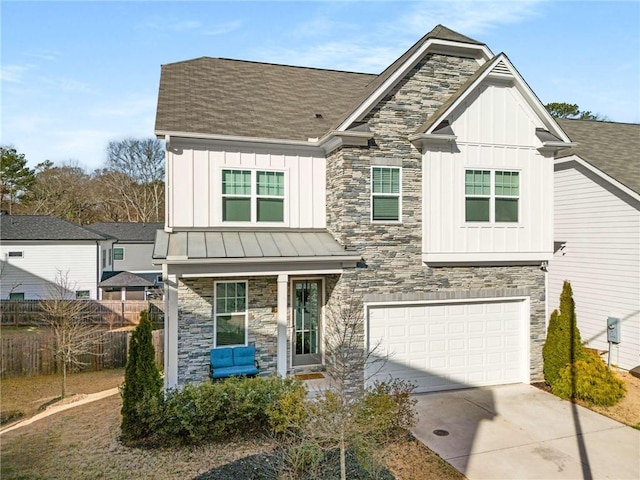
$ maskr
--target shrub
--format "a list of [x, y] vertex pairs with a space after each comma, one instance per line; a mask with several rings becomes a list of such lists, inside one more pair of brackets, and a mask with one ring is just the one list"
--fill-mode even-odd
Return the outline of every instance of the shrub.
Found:
[[416, 417], [415, 405], [418, 401], [410, 396], [416, 385], [395, 378], [392, 382], [377, 382], [365, 392], [358, 414], [358, 420], [364, 429], [367, 425], [373, 437], [378, 441], [384, 442], [395, 435], [401, 433], [415, 425]]
[[562, 398], [569, 399], [580, 399], [594, 405], [605, 406], [613, 406], [622, 399], [626, 392], [624, 382], [612, 372], [596, 352], [587, 351], [583, 359], [579, 360], [561, 370], [558, 381], [552, 386], [552, 392]]
[[130, 342], [129, 355], [125, 369], [124, 383], [121, 387], [121, 393], [123, 401], [121, 412], [122, 416], [121, 429], [123, 440], [138, 440], [146, 437], [151, 434], [151, 418], [146, 411], [151, 408], [156, 408], [161, 401], [162, 391], [162, 380], [155, 362], [155, 353], [152, 341], [152, 326], [145, 310], [140, 313], [140, 321], [133, 333]]
[[545, 343], [543, 347], [543, 370], [546, 383], [552, 387], [558, 381], [561, 369], [585, 357], [578, 328], [574, 302], [570, 283], [565, 280], [560, 298], [560, 310], [554, 310], [551, 315]]
[[256, 433], [270, 431], [272, 405], [281, 404], [283, 398], [305, 396], [306, 392], [304, 385], [294, 379], [282, 379], [278, 377], [255, 378], [235, 377], [221, 381], [204, 383], [199, 385], [187, 385], [181, 389], [169, 391], [162, 404], [148, 410], [151, 426], [150, 443], [157, 445], [183, 445], [228, 439], [231, 436], [245, 436]]

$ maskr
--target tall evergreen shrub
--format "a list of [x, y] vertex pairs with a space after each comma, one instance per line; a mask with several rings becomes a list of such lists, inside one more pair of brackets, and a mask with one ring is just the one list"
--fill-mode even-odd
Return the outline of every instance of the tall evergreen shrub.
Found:
[[543, 367], [545, 380], [547, 384], [553, 387], [560, 378], [560, 373], [566, 366], [584, 358], [584, 348], [582, 344], [575, 311], [575, 303], [572, 296], [572, 289], [569, 282], [565, 280], [560, 298], [560, 305], [559, 310], [554, 310], [551, 315], [545, 343], [543, 347]]
[[152, 326], [146, 310], [140, 313], [140, 321], [133, 333], [130, 341], [128, 361], [126, 365], [124, 383], [121, 388], [121, 393], [123, 402], [121, 412], [122, 416], [121, 431], [123, 439], [132, 440], [146, 438], [151, 432], [151, 427], [148, 416], [148, 409], [160, 403], [162, 396], [162, 380], [155, 362], [155, 352], [152, 341]]

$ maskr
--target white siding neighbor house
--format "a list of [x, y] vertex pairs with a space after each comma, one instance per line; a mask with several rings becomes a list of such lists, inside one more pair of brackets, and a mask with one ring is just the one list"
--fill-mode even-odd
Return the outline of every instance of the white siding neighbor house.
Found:
[[556, 251], [549, 267], [549, 309], [557, 308], [563, 281], [568, 279], [572, 286], [581, 338], [591, 347], [608, 352], [607, 329], [607, 318], [618, 318], [620, 327], [620, 343], [611, 345], [611, 363], [625, 369], [632, 369], [640, 365], [640, 125], [573, 120], [561, 120], [560, 125], [578, 146], [559, 155], [555, 162], [554, 210]]
[[155, 242], [154, 261], [161, 265], [165, 284], [165, 386], [172, 387], [208, 379], [211, 348], [255, 344], [262, 374], [288, 375], [303, 371], [333, 371], [336, 359], [334, 337], [346, 318], [362, 320], [362, 349], [389, 357], [380, 372], [361, 364], [351, 381], [356, 385], [393, 377], [414, 381], [420, 392], [541, 380], [546, 315], [545, 266], [553, 258], [553, 182], [555, 154], [573, 145], [504, 54], [494, 55], [485, 44], [438, 25], [380, 74], [376, 75], [204, 57], [162, 66], [155, 133], [166, 141], [166, 221]]
[[66, 276], [69, 286], [68, 298], [98, 299], [98, 283], [103, 270], [100, 260], [101, 250], [110, 248], [112, 242], [109, 238], [67, 221], [53, 217], [33, 215], [0, 215], [0, 299], [5, 300], [34, 300], [50, 298], [52, 287], [60, 274]]
[[161, 274], [161, 268], [151, 262], [156, 231], [165, 227], [163, 223], [108, 222], [90, 224], [87, 228], [107, 237], [114, 239], [113, 244], [109, 244], [101, 253], [101, 260], [103, 271], [100, 283], [101, 299], [128, 300], [145, 300], [150, 293], [161, 295], [160, 291], [162, 287]]

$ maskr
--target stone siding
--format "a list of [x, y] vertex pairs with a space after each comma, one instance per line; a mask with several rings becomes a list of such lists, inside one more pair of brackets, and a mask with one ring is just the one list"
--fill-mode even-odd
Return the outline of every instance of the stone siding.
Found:
[[[411, 145], [407, 138], [478, 69], [478, 64], [474, 60], [440, 55], [430, 55], [417, 64], [410, 74], [369, 113], [366, 120], [374, 135], [368, 147], [343, 147], [331, 154], [327, 162], [327, 215], [328, 227], [341, 244], [362, 253], [363, 261], [359, 268], [345, 271], [333, 295], [329, 297], [328, 311], [334, 311], [355, 297], [364, 300], [365, 295], [403, 295], [408, 299], [427, 292], [450, 292], [452, 298], [468, 296], [468, 291], [487, 292], [504, 290], [524, 292], [531, 300], [531, 377], [533, 381], [541, 379], [542, 373], [541, 351], [545, 328], [545, 290], [544, 273], [536, 266], [509, 266], [445, 267], [431, 268], [422, 264], [422, 161], [420, 152]], [[386, 158], [402, 163], [402, 223], [371, 223], [370, 203], [371, 162], [374, 158], [378, 164]], [[359, 372], [353, 375], [353, 381], [362, 383], [363, 373]]]
[[[209, 379], [209, 353], [214, 344], [214, 321], [213, 317], [214, 293], [214, 278], [181, 279], [178, 290], [178, 384], [198, 383]], [[261, 375], [268, 375], [276, 372], [276, 357], [277, 323], [276, 314], [272, 311], [277, 302], [277, 288], [276, 277], [253, 277], [248, 279], [237, 279], [225, 278], [224, 281], [238, 281], [247, 280], [248, 290], [248, 343], [256, 345], [256, 357], [259, 362]]]

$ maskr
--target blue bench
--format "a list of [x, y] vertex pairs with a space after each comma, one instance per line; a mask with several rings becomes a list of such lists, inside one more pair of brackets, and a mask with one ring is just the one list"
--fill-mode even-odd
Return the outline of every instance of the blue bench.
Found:
[[255, 358], [256, 354], [256, 350], [253, 344], [248, 346], [226, 347], [215, 348], [211, 349], [210, 356], [210, 378], [215, 379], [224, 378], [234, 376], [256, 376], [259, 372], [259, 365]]

